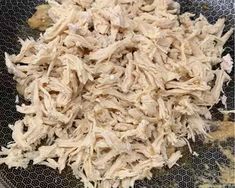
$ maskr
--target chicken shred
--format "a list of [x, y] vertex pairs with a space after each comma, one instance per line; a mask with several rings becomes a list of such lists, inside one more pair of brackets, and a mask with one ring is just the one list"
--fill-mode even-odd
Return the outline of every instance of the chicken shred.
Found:
[[[13, 142], [2, 148], [0, 155], [0, 164], [4, 163], [11, 167], [27, 167], [31, 160], [35, 164], [46, 165], [61, 172], [66, 166], [70, 166], [75, 176], [81, 180], [87, 188], [97, 187], [102, 188], [121, 187], [126, 188], [133, 187], [136, 180], [152, 177], [151, 168], [173, 167], [182, 156], [179, 148], [189, 144], [188, 140], [196, 141], [195, 135], [208, 136], [208, 126], [205, 120], [211, 118], [209, 108], [219, 102], [224, 82], [229, 82], [230, 78], [226, 72], [230, 73], [232, 68], [232, 60], [229, 55], [222, 58], [223, 46], [234, 31], [230, 30], [222, 36], [225, 19], [219, 19], [214, 25], [209, 23], [203, 15], [196, 19], [192, 19], [193, 14], [187, 13], [179, 15], [180, 5], [172, 0], [156, 0], [152, 1], [142, 0], [48, 0], [49, 7], [48, 14], [53, 23], [37, 40], [30, 38], [20, 41], [23, 47], [18, 55], [11, 55], [5, 54], [6, 63], [9, 73], [13, 74], [17, 84], [17, 89], [28, 103], [17, 105], [17, 110], [25, 115], [23, 119], [18, 121], [11, 125]], [[169, 155], [167, 149], [173, 147], [173, 152]], [[221, 67], [215, 66], [221, 63]]]

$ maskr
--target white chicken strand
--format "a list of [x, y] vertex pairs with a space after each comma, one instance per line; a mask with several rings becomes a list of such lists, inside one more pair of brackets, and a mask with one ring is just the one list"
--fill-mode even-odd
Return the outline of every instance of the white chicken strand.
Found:
[[[11, 55], [5, 54], [9, 73], [14, 75], [19, 93], [28, 101], [28, 105], [17, 106], [17, 110], [25, 115], [23, 120], [16, 121], [15, 125], [11, 125], [13, 142], [1, 151], [0, 164], [4, 163], [11, 167], [21, 167], [26, 168], [31, 160], [35, 164], [46, 165], [61, 172], [66, 166], [70, 166], [75, 176], [81, 179], [86, 187], [110, 188], [114, 187], [133, 188], [135, 180], [152, 177], [151, 169], [166, 166], [170, 168], [175, 165], [182, 155], [178, 148], [189, 145], [188, 140], [196, 141], [194, 136], [199, 135], [207, 136], [208, 125], [205, 120], [211, 118], [209, 108], [219, 101], [223, 84], [229, 81], [230, 77], [226, 72], [231, 72], [232, 61], [229, 55], [222, 58], [223, 46], [232, 34], [232, 29], [223, 35], [224, 19], [219, 19], [213, 26], [202, 15], [196, 20], [190, 18], [194, 15], [187, 13], [179, 15], [179, 4], [171, 0], [156, 0], [152, 1], [142, 0], [48, 0], [50, 8], [48, 13], [54, 24], [49, 28], [37, 40], [31, 39], [21, 40], [22, 48], [18, 55]], [[213, 68], [221, 62], [221, 68]], [[173, 152], [169, 152], [169, 148], [174, 148]]]

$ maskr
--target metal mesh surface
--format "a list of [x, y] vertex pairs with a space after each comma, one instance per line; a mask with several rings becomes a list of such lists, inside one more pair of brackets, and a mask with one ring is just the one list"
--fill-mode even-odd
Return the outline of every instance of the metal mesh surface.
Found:
[[[15, 83], [12, 78], [7, 72], [4, 60], [4, 53], [5, 51], [11, 54], [19, 52], [20, 46], [17, 41], [18, 37], [25, 38], [28, 36], [38, 37], [38, 32], [30, 29], [27, 25], [26, 21], [33, 13], [37, 5], [43, 3], [43, 0], [0, 0], [0, 145], [5, 146], [11, 139], [11, 132], [7, 124], [12, 124], [17, 120], [22, 117], [21, 114], [17, 113], [15, 107], [15, 98], [16, 96]], [[216, 186], [221, 184], [221, 187], [232, 187], [235, 185], [222, 185], [219, 178], [220, 172], [217, 163], [228, 165], [229, 161], [223, 153], [219, 149], [219, 143], [204, 144], [196, 142], [198, 144], [192, 144], [192, 149], [198, 153], [199, 157], [192, 156], [185, 150], [184, 157], [179, 161], [180, 167], [175, 166], [171, 169], [156, 170], [152, 179], [140, 181], [136, 182], [136, 188], [141, 188], [145, 187], [150, 188], [178, 187], [187, 188], [193, 188], [202, 183], [202, 179], [206, 179]], [[82, 183], [74, 177], [69, 169], [65, 170], [60, 174], [56, 171], [44, 166], [31, 166], [26, 169], [10, 169], [5, 165], [0, 165], [0, 181], [5, 187], [14, 188], [64, 188], [83, 187]], [[225, 16], [227, 18], [225, 31], [234, 26], [234, 0], [177, 0], [181, 2], [182, 12], [189, 11], [198, 15], [202, 13], [213, 23], [220, 17]], [[234, 109], [234, 76], [228, 87], [223, 88], [228, 98], [228, 109]], [[223, 115], [219, 113], [218, 108], [222, 108], [222, 104], [217, 104], [212, 110], [214, 120], [222, 119]], [[230, 53], [234, 57], [234, 35], [227, 44], [225, 54]], [[232, 138], [220, 144], [225, 148], [234, 148], [234, 139]], [[234, 121], [234, 116], [230, 115], [230, 120]], [[233, 70], [231, 75], [235, 75]]]

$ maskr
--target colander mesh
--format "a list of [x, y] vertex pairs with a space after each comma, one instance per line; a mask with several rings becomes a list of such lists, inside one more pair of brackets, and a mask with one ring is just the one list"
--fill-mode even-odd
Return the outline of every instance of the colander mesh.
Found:
[[[7, 124], [12, 124], [17, 120], [23, 116], [15, 111], [15, 98], [17, 94], [15, 87], [15, 83], [12, 78], [7, 72], [4, 61], [4, 53], [5, 51], [11, 54], [19, 52], [20, 46], [17, 41], [18, 37], [25, 38], [29, 36], [37, 37], [39, 33], [30, 29], [27, 25], [26, 21], [33, 13], [37, 5], [43, 3], [43, 0], [0, 0], [0, 145], [5, 146], [11, 139], [11, 132]], [[198, 141], [197, 144], [192, 144], [192, 149], [198, 153], [199, 157], [191, 156], [186, 150], [184, 153], [184, 158], [179, 161], [180, 166], [175, 166], [171, 169], [155, 170], [154, 172], [155, 176], [150, 180], [145, 180], [136, 182], [136, 188], [166, 188], [173, 187], [192, 188], [197, 187], [206, 179], [216, 186], [227, 187], [232, 187], [235, 185], [225, 185], [220, 182], [220, 171], [217, 163], [224, 165], [228, 165], [229, 161], [219, 148], [219, 145], [230, 149], [234, 147], [234, 137], [224, 142], [220, 143], [202, 144], [202, 141]], [[0, 165], [0, 182], [7, 188], [78, 188], [83, 187], [82, 183], [74, 177], [69, 169], [65, 170], [60, 174], [56, 171], [44, 166], [31, 166], [26, 169], [10, 169], [5, 165]], [[189, 11], [196, 14], [198, 16], [200, 12], [207, 17], [211, 23], [215, 22], [219, 17], [226, 17], [226, 30], [234, 26], [234, 0], [177, 0], [181, 2], [182, 12]], [[228, 98], [228, 110], [234, 109], [234, 69], [232, 70], [233, 80], [224, 89], [225, 93]], [[223, 116], [218, 109], [223, 107], [220, 103], [212, 109], [214, 120], [222, 120]], [[225, 54], [229, 52], [234, 59], [234, 36], [227, 42]], [[230, 115], [230, 120], [234, 122], [234, 115]]]

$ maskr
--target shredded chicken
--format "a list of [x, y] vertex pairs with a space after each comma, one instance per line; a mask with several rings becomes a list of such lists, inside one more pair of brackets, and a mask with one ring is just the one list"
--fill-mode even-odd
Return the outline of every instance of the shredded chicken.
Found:
[[233, 68], [233, 60], [230, 54], [227, 54], [227, 55], [223, 57], [223, 62], [221, 64], [221, 69], [225, 70], [227, 73], [231, 73]]
[[36, 10], [37, 10], [35, 14], [30, 18], [28, 19], [28, 23], [31, 28], [33, 29], [37, 29], [41, 31], [45, 31], [48, 27], [52, 25], [52, 21], [48, 14], [48, 9], [49, 11], [50, 7], [48, 4], [43, 4], [38, 6], [37, 5]]
[[[90, 188], [133, 187], [136, 180], [152, 177], [151, 168], [173, 167], [182, 156], [179, 148], [188, 145], [192, 153], [188, 140], [196, 141], [196, 135], [208, 136], [209, 125], [204, 121], [211, 118], [209, 108], [219, 102], [223, 84], [229, 81], [230, 77], [225, 71], [230, 72], [230, 58], [226, 57], [221, 58], [223, 47], [234, 30], [230, 30], [222, 36], [225, 19], [220, 19], [213, 25], [209, 23], [203, 15], [193, 21], [191, 13], [179, 14], [180, 5], [172, 0], [156, 0], [152, 1], [138, 0], [48, 0], [50, 8], [48, 14], [53, 23], [37, 40], [30, 38], [21, 41], [22, 49], [18, 55], [11, 55], [5, 54], [6, 63], [9, 73], [13, 74], [16, 81], [18, 90], [28, 104], [16, 105], [19, 112], [25, 114], [24, 118], [11, 125], [13, 142], [2, 148], [0, 162], [6, 164], [10, 167], [27, 167], [31, 160], [35, 164], [46, 165], [61, 172], [66, 166], [70, 166], [75, 176], [81, 179], [86, 187]], [[226, 61], [229, 65], [227, 69], [223, 64], [219, 69], [214, 66]], [[174, 148], [171, 153], [168, 148]]]

